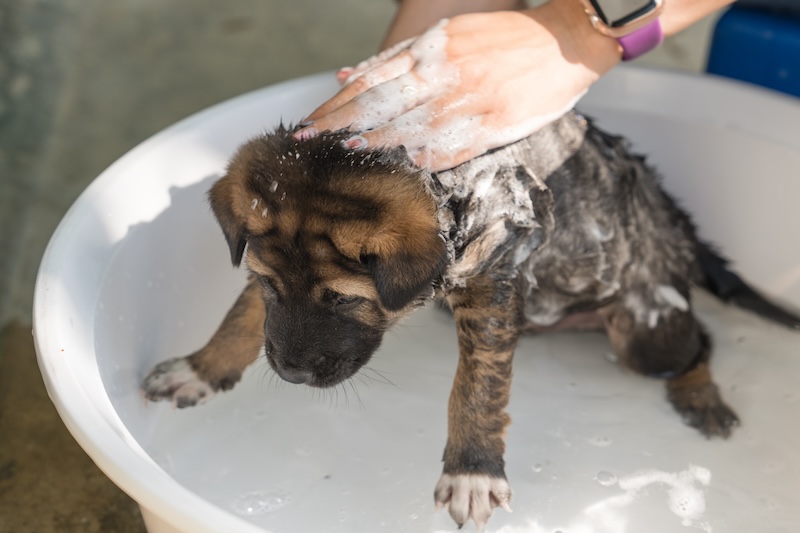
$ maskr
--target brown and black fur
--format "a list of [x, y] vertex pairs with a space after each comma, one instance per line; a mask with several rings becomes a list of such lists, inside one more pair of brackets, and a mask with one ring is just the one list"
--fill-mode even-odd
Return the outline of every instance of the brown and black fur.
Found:
[[179, 407], [197, 404], [234, 385], [264, 347], [269, 365], [286, 381], [318, 387], [334, 386], [358, 372], [377, 349], [386, 330], [430, 297], [445, 300], [452, 309], [458, 333], [459, 361], [450, 398], [443, 473], [435, 492], [436, 505], [445, 506], [460, 525], [472, 518], [480, 528], [496, 506], [508, 507], [511, 494], [504, 470], [504, 441], [514, 349], [520, 334], [582, 323], [604, 326], [621, 362], [638, 373], [665, 379], [668, 399], [685, 420], [707, 436], [727, 437], [739, 418], [722, 400], [708, 370], [712, 341], [691, 310], [690, 288], [696, 284], [791, 327], [800, 327], [800, 320], [768, 303], [726, 268], [724, 260], [697, 239], [691, 220], [660, 187], [656, 174], [619, 139], [599, 131], [579, 115], [570, 114], [537, 134], [448, 171], [434, 175], [410, 165], [401, 148], [353, 152], [340, 145], [346, 134], [328, 134], [297, 142], [285, 128], [250, 141], [234, 156], [227, 173], [209, 192], [210, 203], [229, 245], [234, 265], [244, 261], [251, 274], [247, 286], [209, 343], [194, 354], [158, 364], [144, 380], [143, 389], [149, 400], [171, 399]]

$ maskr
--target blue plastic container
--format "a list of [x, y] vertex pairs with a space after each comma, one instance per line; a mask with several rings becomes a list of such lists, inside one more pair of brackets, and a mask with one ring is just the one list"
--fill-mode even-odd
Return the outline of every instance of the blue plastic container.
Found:
[[748, 7], [733, 6], [718, 21], [713, 35], [707, 69], [709, 73], [720, 75], [756, 84], [800, 97], [800, 14], [766, 10]]

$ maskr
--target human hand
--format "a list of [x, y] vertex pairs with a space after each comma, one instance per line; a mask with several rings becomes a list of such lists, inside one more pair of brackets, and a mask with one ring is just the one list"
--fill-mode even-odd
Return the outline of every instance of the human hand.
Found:
[[341, 69], [339, 77], [345, 84], [341, 91], [306, 118], [312, 123], [296, 133], [297, 138], [311, 137], [322, 131], [346, 128], [361, 133], [346, 140], [347, 146], [354, 149], [387, 145], [404, 145], [415, 164], [436, 171], [448, 169], [492, 149], [521, 139], [567, 112], [597, 78], [619, 61], [619, 49], [615, 41], [599, 34], [590, 25], [578, 2], [552, 0], [538, 8], [522, 12], [497, 12], [462, 15], [444, 20], [417, 38], [403, 42], [360, 64], [354, 69]]

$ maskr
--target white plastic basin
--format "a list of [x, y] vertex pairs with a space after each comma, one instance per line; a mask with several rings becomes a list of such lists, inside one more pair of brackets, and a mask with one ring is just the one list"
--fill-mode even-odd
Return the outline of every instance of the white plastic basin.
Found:
[[[140, 504], [150, 532], [199, 532], [456, 531], [446, 512], [434, 513], [432, 492], [439, 475], [445, 436], [447, 399], [458, 354], [450, 316], [427, 307], [387, 335], [367, 374], [326, 393], [283, 383], [258, 362], [235, 389], [198, 408], [175, 410], [164, 404], [145, 404], [137, 389], [143, 375], [158, 361], [190, 352], [205, 343], [244, 283], [244, 273], [230, 267], [226, 245], [206, 205], [205, 193], [239, 143], [283, 120], [297, 120], [336, 89], [332, 73], [276, 85], [223, 103], [170, 127], [131, 151], [98, 177], [71, 208], [53, 237], [41, 265], [35, 295], [34, 334], [41, 369], [49, 393], [72, 434], [106, 474]], [[609, 345], [601, 334], [559, 334], [525, 338], [517, 350], [506, 460], [508, 477], [514, 489], [513, 514], [496, 510], [487, 530], [509, 532], [618, 533], [706, 531], [737, 533], [798, 531], [800, 517], [800, 336], [698, 295], [696, 307], [717, 341], [713, 370], [725, 397], [744, 422], [729, 441], [707, 440], [683, 424], [664, 398], [663, 384], [623, 372], [608, 358]], [[662, 170], [668, 186], [695, 215], [704, 235], [719, 243], [743, 274], [763, 290], [800, 307], [800, 213], [800, 105], [797, 100], [717, 79], [621, 68], [593, 88], [580, 107], [608, 129], [629, 134]]]

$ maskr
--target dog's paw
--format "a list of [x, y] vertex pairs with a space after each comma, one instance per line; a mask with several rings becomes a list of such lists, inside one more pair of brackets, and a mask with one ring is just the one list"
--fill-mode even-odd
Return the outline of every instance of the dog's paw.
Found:
[[733, 410], [724, 403], [715, 385], [708, 384], [700, 387], [685, 388], [669, 391], [668, 397], [673, 406], [681, 415], [686, 424], [698, 429], [708, 438], [715, 437], [728, 438], [734, 427], [738, 426], [740, 422], [738, 417]]
[[461, 528], [471, 517], [479, 531], [481, 530], [491, 516], [494, 507], [501, 507], [511, 513], [510, 502], [512, 491], [506, 479], [483, 474], [459, 474], [455, 475], [443, 474], [438, 483], [435, 490], [435, 501], [437, 509], [447, 507], [450, 515]]
[[142, 382], [141, 389], [146, 399], [154, 401], [170, 400], [175, 407], [182, 408], [201, 404], [209, 400], [215, 393], [212, 387], [206, 382], [200, 379], [185, 357], [167, 360], [156, 365]]

